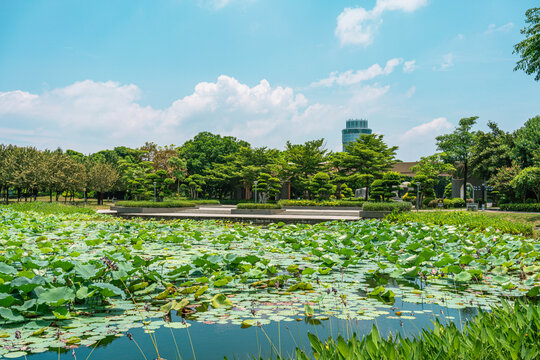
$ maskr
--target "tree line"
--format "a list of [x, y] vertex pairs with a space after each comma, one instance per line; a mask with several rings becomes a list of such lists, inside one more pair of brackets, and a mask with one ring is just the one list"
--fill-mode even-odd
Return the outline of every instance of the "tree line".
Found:
[[458, 127], [453, 132], [435, 138], [440, 152], [423, 158], [412, 169], [416, 174], [411, 179], [390, 171], [396, 162], [397, 147], [387, 145], [380, 134], [362, 135], [355, 141], [346, 145], [344, 152], [332, 152], [327, 150], [323, 139], [312, 140], [301, 144], [286, 143], [284, 150], [250, 146], [248, 142], [232, 137], [203, 132], [179, 146], [172, 145], [162, 146], [148, 142], [139, 148], [117, 147], [87, 155], [73, 150], [41, 151], [35, 148], [0, 144], [0, 192], [5, 201], [10, 194], [18, 199], [36, 198], [40, 194], [48, 194], [50, 201], [81, 196], [83, 188], [102, 203], [105, 194], [121, 199], [137, 200], [172, 197], [229, 199], [248, 199], [256, 189], [262, 202], [278, 197], [284, 191], [292, 198], [324, 200], [335, 198], [352, 197], [354, 189], [366, 188], [374, 200], [388, 200], [402, 181], [409, 180], [412, 187], [420, 186], [422, 200], [435, 198], [449, 181], [441, 178], [441, 174], [465, 179], [472, 174], [489, 181], [506, 201], [535, 196], [535, 186], [516, 186], [515, 178], [521, 174], [528, 175], [530, 184], [540, 163], [540, 116], [528, 120], [524, 126], [512, 133], [503, 131], [493, 122], [488, 123], [489, 131], [472, 131], [477, 117], [461, 119]]

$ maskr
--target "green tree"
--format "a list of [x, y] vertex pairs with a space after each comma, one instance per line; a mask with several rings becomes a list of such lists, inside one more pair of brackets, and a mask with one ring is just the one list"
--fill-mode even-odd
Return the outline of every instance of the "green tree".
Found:
[[519, 166], [515, 162], [512, 166], [508, 167], [504, 167], [500, 169], [496, 174], [492, 176], [488, 182], [489, 185], [493, 186], [496, 191], [498, 191], [501, 197], [501, 201], [506, 202], [514, 201], [513, 200], [515, 197], [515, 190], [511, 184], [511, 181], [518, 175], [521, 170]]
[[205, 171], [212, 168], [215, 163], [225, 163], [225, 159], [227, 155], [235, 153], [242, 147], [249, 147], [248, 143], [244, 141], [236, 139], [235, 137], [215, 135], [208, 132], [201, 132], [192, 139], [184, 143], [179, 149], [178, 155], [186, 160], [189, 175], [198, 174], [203, 175]]
[[529, 167], [520, 171], [518, 175], [511, 181], [510, 185], [515, 189], [517, 196], [521, 197], [521, 198], [524, 203], [529, 193], [534, 194], [537, 202], [540, 202], [540, 167]]
[[259, 198], [262, 203], [266, 203], [270, 198], [275, 197], [280, 194], [281, 188], [281, 183], [278, 178], [274, 177], [270, 174], [262, 173], [258, 176], [256, 188]]
[[335, 192], [336, 186], [333, 185], [330, 180], [330, 176], [324, 172], [319, 172], [310, 179], [308, 187], [311, 195], [316, 199], [320, 201], [323, 200], [328, 200], [333, 193]]
[[376, 179], [371, 185], [371, 189], [370, 199], [377, 201], [387, 201], [396, 195], [394, 192], [398, 190], [398, 185], [401, 184], [401, 175], [397, 172], [387, 172], [383, 174], [382, 179]]
[[287, 141], [285, 150], [283, 154], [283, 163], [282, 165], [283, 177], [289, 180], [296, 196], [303, 196], [307, 195], [310, 177], [326, 169], [327, 165], [327, 151], [325, 147], [324, 139], [308, 141], [303, 144], [293, 144]]
[[513, 71], [522, 70], [529, 75], [535, 75], [535, 79], [536, 81], [540, 80], [540, 8], [536, 8], [532, 8], [526, 11], [526, 19], [525, 21], [527, 25], [520, 31], [526, 38], [514, 46], [514, 51], [512, 53], [519, 54], [521, 58], [517, 63]]
[[103, 194], [106, 192], [111, 191], [117, 182], [119, 178], [119, 174], [116, 170], [112, 165], [105, 163], [97, 162], [91, 164], [88, 173], [87, 184], [89, 190], [95, 191], [97, 195], [98, 205], [103, 205]]
[[504, 167], [511, 166], [512, 162], [512, 149], [514, 145], [514, 136], [510, 133], [505, 132], [500, 129], [496, 123], [490, 121], [487, 125], [492, 130], [488, 132], [478, 131], [475, 134], [475, 139], [471, 154], [470, 162], [473, 173], [481, 179], [490, 179], [500, 168]]
[[199, 195], [203, 192], [203, 186], [206, 184], [205, 179], [202, 175], [198, 174], [194, 174], [194, 175], [189, 176], [182, 185], [181, 188], [185, 191], [189, 193], [189, 197], [193, 199], [198, 199]]
[[540, 166], [540, 116], [536, 116], [528, 120], [522, 127], [515, 131], [514, 146], [512, 152], [512, 157], [522, 168], [534, 166]]
[[430, 156], [422, 157], [418, 164], [411, 167], [411, 171], [415, 172], [415, 176], [413, 178], [411, 183], [416, 187], [420, 183], [421, 199], [419, 199], [421, 204], [422, 198], [429, 198], [427, 197], [436, 198], [435, 187], [439, 182], [439, 175], [454, 173], [456, 170], [454, 166], [445, 162], [447, 155], [444, 153], [437, 153]]
[[[438, 149], [446, 153], [448, 160], [453, 164], [458, 164], [463, 166], [463, 179], [464, 187], [466, 187], [469, 171], [469, 164], [475, 140], [475, 133], [471, 131], [478, 117], [472, 117], [468, 118], [463, 118], [459, 121], [459, 125], [452, 133], [438, 136], [436, 138]], [[462, 196], [466, 202], [467, 195], [465, 190]]]

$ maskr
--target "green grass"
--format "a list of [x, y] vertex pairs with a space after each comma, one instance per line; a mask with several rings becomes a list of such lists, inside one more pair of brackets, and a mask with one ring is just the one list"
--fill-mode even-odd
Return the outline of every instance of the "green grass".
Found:
[[[403, 337], [399, 333], [386, 339], [382, 338], [377, 328], [373, 326], [371, 333], [359, 339], [354, 335], [346, 341], [341, 335], [336, 340], [332, 338], [322, 341], [312, 334], [308, 334], [314, 358], [319, 360], [342, 359], [434, 359], [447, 360], [470, 359], [538, 359], [540, 355], [540, 304], [527, 304], [517, 301], [513, 306], [503, 301], [503, 306], [499, 308], [493, 308], [491, 312], [482, 312], [464, 326], [463, 330], [459, 330], [454, 322], [444, 323], [437, 319], [432, 329], [424, 329], [419, 337], [411, 339]], [[294, 359], [307, 360], [311, 358], [302, 350], [297, 348]]]
[[413, 222], [418, 222], [427, 224], [442, 225], [461, 225], [472, 231], [481, 231], [490, 228], [495, 229], [508, 234], [520, 234], [530, 236], [534, 236], [533, 224], [519, 221], [515, 219], [504, 218], [506, 216], [498, 216], [494, 213], [487, 213], [460, 211], [452, 211], [437, 210], [433, 211], [411, 212], [396, 214], [390, 214], [385, 218], [392, 222], [398, 222], [402, 223]]
[[25, 202], [11, 203], [8, 205], [1, 205], [4, 207], [8, 207], [16, 211], [27, 212], [32, 211], [44, 214], [73, 214], [77, 213], [90, 214], [95, 214], [94, 210], [90, 208], [69, 205], [58, 203], [53, 203], [36, 201], [34, 202]]
[[281, 205], [280, 204], [266, 203], [241, 203], [237, 205], [237, 209], [281, 209]]
[[363, 204], [363, 211], [381, 211], [404, 212], [412, 210], [412, 204], [409, 202], [368, 202]]
[[195, 207], [196, 203], [188, 201], [165, 201], [161, 202], [145, 201], [118, 201], [115, 206], [128, 207], [132, 207], [155, 208], [166, 208]]

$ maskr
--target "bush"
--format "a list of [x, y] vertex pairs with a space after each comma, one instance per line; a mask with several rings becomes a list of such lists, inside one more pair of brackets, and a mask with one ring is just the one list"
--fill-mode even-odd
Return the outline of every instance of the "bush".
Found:
[[444, 199], [443, 202], [443, 207], [446, 209], [452, 208], [454, 207], [454, 203], [452, 199]]
[[361, 200], [347, 200], [325, 201], [320, 202], [312, 200], [280, 200], [279, 203], [282, 207], [283, 206], [316, 207], [360, 207], [366, 202]]
[[281, 209], [281, 205], [279, 204], [265, 203], [241, 203], [236, 206], [237, 209]]
[[221, 201], [217, 200], [202, 200], [196, 199], [198, 200], [189, 200], [185, 202], [193, 203], [197, 205], [219, 205]]
[[466, 202], [461, 198], [453, 198], [455, 199], [451, 199], [452, 203], [454, 208], [462, 208], [466, 206]]
[[524, 204], [520, 203], [507, 203], [505, 204], [500, 204], [500, 209], [506, 211], [513, 211], [534, 212], [540, 212], [540, 203], [536, 203], [532, 204], [528, 203]]
[[153, 208], [166, 208], [187, 207], [195, 207], [196, 203], [192, 201], [165, 201], [161, 202], [145, 201], [119, 201], [115, 203], [117, 206], [126, 207], [130, 207]]
[[434, 200], [437, 200], [431, 197], [428, 197], [424, 199], [422, 203], [423, 206], [429, 206], [429, 203]]
[[436, 208], [439, 202], [439, 200], [438, 199], [434, 199], [430, 201], [428, 201], [430, 202], [426, 205], [431, 208]]
[[363, 211], [386, 211], [399, 212], [410, 211], [412, 208], [412, 204], [408, 202], [366, 202], [363, 206]]

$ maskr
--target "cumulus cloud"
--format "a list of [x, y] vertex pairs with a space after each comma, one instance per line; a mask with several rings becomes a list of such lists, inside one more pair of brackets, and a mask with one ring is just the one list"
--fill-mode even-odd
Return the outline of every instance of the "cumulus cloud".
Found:
[[331, 73], [329, 77], [320, 80], [311, 84], [314, 87], [329, 87], [335, 84], [342, 86], [347, 86], [370, 80], [382, 75], [389, 75], [394, 71], [395, 67], [402, 63], [403, 60], [398, 58], [394, 58], [387, 61], [384, 68], [377, 64], [375, 64], [366, 69], [358, 70], [357, 71], [349, 70], [342, 73], [336, 72]]
[[404, 143], [408, 143], [420, 141], [423, 139], [427, 138], [431, 140], [435, 137], [444, 133], [454, 126], [444, 117], [440, 117], [434, 119], [431, 121], [414, 127], [405, 132], [399, 139]]
[[377, 0], [375, 6], [370, 10], [361, 7], [351, 8], [346, 8], [339, 15], [337, 19], [337, 25], [335, 31], [335, 35], [340, 41], [342, 45], [353, 44], [368, 45], [373, 42], [375, 32], [382, 21], [382, 16], [385, 11], [394, 11], [413, 12], [419, 8], [427, 4], [427, 0]]
[[513, 28], [514, 26], [515, 25], [511, 22], [507, 23], [498, 27], [494, 24], [490, 24], [485, 32], [485, 34], [489, 34], [499, 32], [507, 32]]
[[416, 65], [416, 61], [415, 60], [405, 61], [403, 68], [403, 72], [410, 73], [417, 69]]
[[222, 75], [214, 82], [201, 82], [195, 86], [193, 93], [175, 101], [163, 110], [139, 104], [141, 89], [134, 84], [123, 85], [116, 82], [97, 82], [90, 80], [81, 81], [68, 86], [37, 94], [17, 90], [0, 93], [0, 142], [26, 143], [51, 148], [59, 146], [76, 148], [82, 151], [93, 151], [116, 145], [138, 146], [145, 141], [155, 141], [180, 144], [200, 131], [210, 131], [224, 135], [233, 135], [246, 140], [268, 144], [265, 140], [270, 136], [279, 134], [282, 143], [283, 134], [302, 133], [309, 137], [309, 130], [302, 121], [307, 117], [312, 118], [311, 129], [319, 128], [317, 122], [326, 123], [336, 113], [327, 106], [309, 103], [305, 96], [288, 87], [272, 87], [266, 79], [251, 87], [232, 77]]

